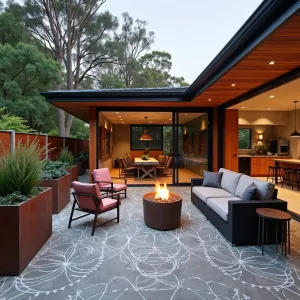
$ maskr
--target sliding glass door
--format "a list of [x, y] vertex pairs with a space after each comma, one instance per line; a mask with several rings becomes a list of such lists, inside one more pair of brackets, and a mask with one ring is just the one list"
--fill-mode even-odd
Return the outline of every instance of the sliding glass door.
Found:
[[173, 130], [175, 139], [173, 144], [174, 150], [175, 164], [173, 169], [174, 173], [174, 184], [183, 184], [190, 183], [192, 178], [199, 178], [203, 177], [203, 170], [208, 170], [208, 164], [209, 146], [208, 139], [209, 135], [208, 126], [208, 113], [176, 113], [174, 116], [174, 126]]

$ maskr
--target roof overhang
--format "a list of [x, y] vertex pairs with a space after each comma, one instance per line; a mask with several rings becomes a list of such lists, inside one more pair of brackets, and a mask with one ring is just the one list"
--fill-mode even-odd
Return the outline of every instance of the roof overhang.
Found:
[[[283, 77], [292, 72], [294, 77], [300, 76], [300, 72], [296, 71], [300, 65], [300, 18], [300, 0], [265, 0], [256, 10], [216, 57], [189, 87], [167, 88], [116, 89], [88, 90], [76, 91], [72, 90], [47, 92], [42, 94], [47, 101], [84, 120], [88, 121], [88, 111], [90, 106], [107, 107], [134, 107], [138, 106], [145, 107], [208, 107], [226, 105], [237, 98], [239, 102], [248, 99], [251, 94], [264, 92], [267, 86], [272, 86], [277, 82], [284, 82]], [[272, 56], [276, 56], [277, 63], [273, 67], [257, 65], [259, 61], [264, 63]], [[232, 89], [229, 83], [238, 80], [239, 84], [236, 88]], [[214, 101], [208, 102], [208, 98], [213, 98]], [[272, 85], [268, 85], [271, 81]]]

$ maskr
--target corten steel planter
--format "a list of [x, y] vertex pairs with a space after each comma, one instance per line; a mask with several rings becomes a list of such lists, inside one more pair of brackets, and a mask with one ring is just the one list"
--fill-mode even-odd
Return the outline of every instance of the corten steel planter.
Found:
[[80, 176], [85, 175], [86, 171], [86, 169], [84, 165], [83, 161], [75, 161], [75, 165], [79, 166], [78, 167], [78, 173]]
[[74, 166], [66, 168], [67, 172], [71, 174], [71, 177], [70, 186], [73, 181], [78, 181], [78, 167], [79, 166], [75, 165]]
[[0, 276], [19, 276], [34, 257], [52, 235], [52, 191], [50, 187], [36, 196], [18, 205], [0, 206], [0, 239], [1, 243], [0, 250]]
[[156, 193], [148, 193], [143, 196], [144, 221], [147, 226], [154, 229], [163, 230], [171, 230], [176, 228], [180, 226], [181, 222], [181, 218], [182, 198], [176, 194], [170, 193], [170, 197], [174, 197], [174, 201], [166, 202], [160, 202], [151, 200]]
[[57, 179], [41, 180], [40, 182], [40, 186], [45, 187], [51, 187], [52, 189], [52, 213], [54, 214], [58, 214], [70, 201], [70, 190], [71, 174], [68, 173], [68, 174], [62, 177]]
[[82, 163], [83, 167], [85, 170], [89, 169], [89, 160], [83, 160]]

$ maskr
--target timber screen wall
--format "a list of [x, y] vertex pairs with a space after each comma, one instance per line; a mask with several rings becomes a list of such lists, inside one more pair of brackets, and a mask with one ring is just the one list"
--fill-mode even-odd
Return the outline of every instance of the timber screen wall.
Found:
[[89, 152], [89, 140], [78, 139], [74, 138], [68, 138], [51, 136], [40, 134], [34, 134], [20, 133], [12, 131], [0, 131], [0, 156], [4, 153], [2, 152], [8, 150], [12, 151], [19, 142], [24, 143], [28, 140], [32, 142], [37, 139], [41, 147], [46, 147], [46, 151], [49, 159], [56, 159], [62, 148], [67, 147], [71, 151], [73, 155], [78, 155], [81, 151]]

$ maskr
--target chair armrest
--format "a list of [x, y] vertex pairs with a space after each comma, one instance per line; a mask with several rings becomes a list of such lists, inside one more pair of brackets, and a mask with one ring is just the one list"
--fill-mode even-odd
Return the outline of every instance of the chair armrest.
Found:
[[112, 182], [102, 181], [94, 181], [93, 179], [93, 183], [101, 183], [114, 184]]
[[125, 185], [127, 185], [127, 178], [114, 177], [110, 177], [113, 179], [122, 180], [124, 180]]
[[191, 187], [198, 186], [202, 186], [203, 182], [203, 178], [191, 178]]

